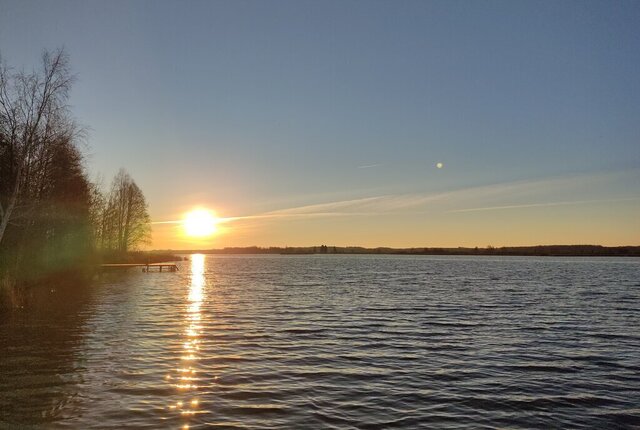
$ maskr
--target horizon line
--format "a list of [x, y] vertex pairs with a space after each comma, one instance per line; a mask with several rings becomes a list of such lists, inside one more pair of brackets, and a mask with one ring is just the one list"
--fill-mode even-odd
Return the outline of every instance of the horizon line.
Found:
[[371, 247], [358, 245], [328, 245], [324, 244], [316, 245], [294, 246], [276, 246], [272, 245], [266, 246], [259, 245], [241, 246], [227, 246], [223, 248], [203, 248], [175, 249], [171, 248], [161, 249], [142, 250], [138, 252], [195, 251], [221, 251], [235, 249], [251, 249], [255, 248], [262, 249], [299, 249], [318, 248], [325, 246], [328, 248], [359, 248], [369, 250], [383, 249], [398, 250], [431, 249], [449, 249], [453, 250], [458, 249], [482, 249], [521, 248], [556, 247], [587, 247], [610, 248], [640, 248], [640, 244], [634, 245], [605, 245], [582, 243], [584, 244], [547, 244], [525, 245], [506, 245], [466, 246], [414, 246], [404, 247], [382, 246], [375, 246]]

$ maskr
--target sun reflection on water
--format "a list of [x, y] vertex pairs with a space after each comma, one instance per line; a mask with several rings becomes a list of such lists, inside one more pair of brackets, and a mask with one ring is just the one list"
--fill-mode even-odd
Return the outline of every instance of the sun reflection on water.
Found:
[[[176, 375], [167, 375], [166, 379], [183, 395], [194, 394], [185, 401], [179, 401], [168, 406], [169, 410], [179, 412], [182, 417], [189, 417], [206, 411], [199, 409], [200, 401], [192, 391], [198, 389], [198, 381], [196, 365], [199, 357], [200, 343], [199, 337], [202, 332], [201, 317], [201, 307], [204, 299], [205, 275], [205, 256], [201, 254], [193, 254], [191, 258], [191, 276], [187, 302], [183, 347], [180, 359], [180, 365], [176, 370]], [[189, 424], [185, 423], [182, 428], [189, 429]]]

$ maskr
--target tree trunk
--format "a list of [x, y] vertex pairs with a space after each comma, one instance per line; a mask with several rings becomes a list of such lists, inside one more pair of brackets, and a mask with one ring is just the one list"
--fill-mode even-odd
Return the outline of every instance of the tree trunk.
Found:
[[2, 244], [2, 240], [12, 214], [17, 202], [17, 198], [20, 191], [20, 179], [22, 172], [22, 166], [20, 166], [17, 173], [16, 180], [11, 198], [7, 207], [4, 212], [0, 226], [0, 245]]

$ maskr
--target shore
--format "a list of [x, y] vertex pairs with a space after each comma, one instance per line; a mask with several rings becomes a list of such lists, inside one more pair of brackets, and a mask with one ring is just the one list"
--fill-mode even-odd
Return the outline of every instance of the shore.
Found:
[[458, 247], [454, 248], [432, 247], [399, 248], [383, 247], [372, 248], [358, 247], [343, 247], [320, 245], [322, 246], [298, 247], [228, 247], [220, 249], [194, 250], [164, 250], [152, 251], [161, 254], [191, 254], [195, 253], [210, 254], [283, 254], [287, 255], [314, 254], [367, 254], [410, 255], [472, 255], [513, 256], [555, 256], [578, 257], [640, 257], [640, 246], [626, 246], [608, 247], [596, 245], [545, 245], [514, 247], [490, 247], [480, 248]]

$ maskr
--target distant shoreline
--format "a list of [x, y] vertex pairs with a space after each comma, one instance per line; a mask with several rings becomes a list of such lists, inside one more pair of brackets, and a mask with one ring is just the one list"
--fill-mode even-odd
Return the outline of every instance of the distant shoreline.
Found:
[[160, 250], [148, 251], [152, 253], [191, 254], [197, 253], [223, 255], [268, 254], [285, 255], [311, 255], [318, 254], [322, 255], [337, 254], [354, 255], [358, 254], [389, 255], [449, 255], [472, 256], [544, 256], [567, 257], [640, 257], [640, 246], [626, 246], [608, 247], [596, 245], [548, 245], [513, 247], [495, 247], [477, 248], [459, 247], [455, 248], [433, 247], [400, 248], [380, 247], [376, 248], [354, 247], [342, 247], [322, 245], [306, 247], [230, 247], [219, 249], [191, 250]]

